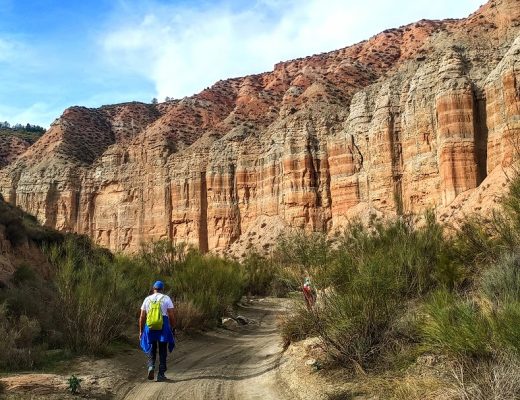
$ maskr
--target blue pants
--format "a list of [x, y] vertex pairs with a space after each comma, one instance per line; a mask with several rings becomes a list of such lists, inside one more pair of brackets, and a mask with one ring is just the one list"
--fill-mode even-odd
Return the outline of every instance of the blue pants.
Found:
[[150, 350], [147, 354], [148, 358], [148, 367], [155, 368], [156, 357], [157, 353], [157, 347], [159, 350], [159, 374], [164, 374], [167, 369], [167, 347], [168, 343], [164, 342], [155, 341], [150, 345], [152, 345]]

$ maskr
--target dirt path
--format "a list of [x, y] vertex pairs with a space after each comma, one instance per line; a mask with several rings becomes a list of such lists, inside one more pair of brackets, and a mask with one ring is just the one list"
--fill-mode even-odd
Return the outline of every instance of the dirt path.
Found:
[[30, 399], [61, 400], [78, 398], [67, 393], [66, 379], [74, 374], [82, 379], [80, 397], [103, 400], [114, 399], [142, 400], [153, 399], [197, 400], [202, 399], [220, 400], [277, 399], [300, 399], [298, 395], [289, 389], [287, 379], [282, 379], [283, 372], [287, 372], [287, 361], [284, 357], [277, 325], [277, 318], [284, 310], [286, 300], [268, 298], [249, 300], [238, 309], [239, 314], [251, 321], [246, 325], [234, 327], [233, 330], [221, 329], [178, 340], [176, 349], [168, 357], [167, 381], [160, 383], [146, 380], [146, 355], [136, 348], [122, 351], [113, 357], [103, 359], [79, 358], [57, 367], [54, 373], [17, 374], [0, 377], [0, 384], [5, 386], [5, 393], [0, 398], [15, 399]]
[[211, 332], [180, 343], [169, 358], [168, 382], [159, 383], [146, 380], [144, 366], [141, 381], [120, 397], [128, 400], [163, 399], [189, 400], [208, 399], [238, 399], [242, 400], [253, 399], [293, 399], [299, 397], [292, 394], [279, 377], [279, 368], [282, 352], [279, 336], [276, 325], [276, 318], [282, 307], [279, 301], [267, 299], [260, 299], [252, 302], [240, 309], [240, 313], [252, 322], [236, 331], [222, 330]]

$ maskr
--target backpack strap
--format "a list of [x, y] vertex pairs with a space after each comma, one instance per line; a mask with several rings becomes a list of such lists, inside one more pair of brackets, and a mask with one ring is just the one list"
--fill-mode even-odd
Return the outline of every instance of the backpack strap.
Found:
[[150, 297], [148, 305], [149, 306], [153, 303], [159, 302], [159, 304], [162, 304], [163, 298], [164, 300], [165, 295], [162, 295], [162, 297], [154, 299], [151, 299]]

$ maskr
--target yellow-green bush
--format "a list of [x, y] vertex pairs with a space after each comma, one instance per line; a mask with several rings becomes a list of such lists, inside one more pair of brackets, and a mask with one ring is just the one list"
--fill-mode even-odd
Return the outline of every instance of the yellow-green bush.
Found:
[[490, 322], [473, 301], [461, 298], [445, 290], [439, 290], [433, 294], [424, 306], [422, 312], [423, 318], [419, 320], [419, 329], [422, 339], [422, 344], [426, 350], [448, 354], [453, 356], [488, 357], [492, 354], [492, 341], [493, 335]]

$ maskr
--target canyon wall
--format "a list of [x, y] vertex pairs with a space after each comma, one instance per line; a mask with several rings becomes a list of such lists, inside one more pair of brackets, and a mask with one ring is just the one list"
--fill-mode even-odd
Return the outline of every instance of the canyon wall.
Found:
[[342, 228], [354, 216], [418, 213], [433, 207], [440, 215], [455, 204], [461, 208], [471, 192], [487, 184], [488, 176], [510, 164], [516, 153], [520, 129], [520, 0], [492, 0], [466, 19], [420, 22], [383, 32], [366, 41], [337, 51], [276, 64], [272, 72], [222, 81], [192, 97], [155, 104], [128, 103], [94, 109], [69, 107], [40, 140], [0, 171], [0, 190], [5, 199], [36, 216], [42, 223], [60, 230], [86, 233], [99, 244], [118, 251], [136, 251], [144, 241], [163, 239], [188, 242], [205, 250], [228, 252], [238, 255], [255, 246], [268, 251], [277, 236], [288, 227], [331, 232]]

